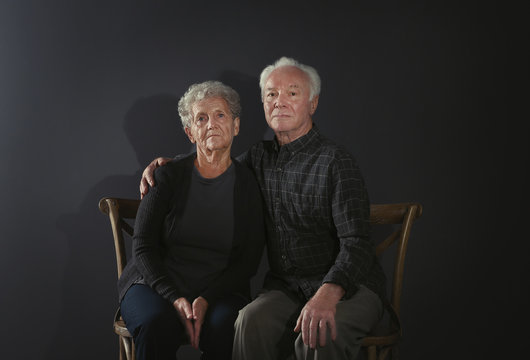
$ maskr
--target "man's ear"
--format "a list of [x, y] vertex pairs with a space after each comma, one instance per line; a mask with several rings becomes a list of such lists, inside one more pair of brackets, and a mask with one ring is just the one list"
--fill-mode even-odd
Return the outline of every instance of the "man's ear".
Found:
[[319, 95], [315, 95], [311, 101], [310, 102], [310, 115], [313, 115], [316, 110], [318, 105]]
[[186, 134], [188, 137], [190, 141], [190, 142], [194, 144], [195, 142], [193, 135], [189, 127], [185, 127], [184, 129]]
[[233, 126], [234, 128], [234, 136], [237, 136], [239, 132], [240, 128], [240, 118], [238, 117], [233, 120], [234, 122]]

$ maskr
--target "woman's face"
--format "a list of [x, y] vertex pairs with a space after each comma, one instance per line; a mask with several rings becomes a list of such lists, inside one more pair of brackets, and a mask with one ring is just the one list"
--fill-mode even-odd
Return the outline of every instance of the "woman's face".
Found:
[[204, 99], [193, 104], [192, 109], [192, 113], [193, 117], [189, 128], [184, 129], [191, 142], [196, 144], [199, 150], [208, 153], [215, 151], [229, 151], [232, 143], [233, 137], [237, 135], [239, 131], [239, 118], [233, 119], [227, 103], [223, 98], [217, 97], [213, 97]]

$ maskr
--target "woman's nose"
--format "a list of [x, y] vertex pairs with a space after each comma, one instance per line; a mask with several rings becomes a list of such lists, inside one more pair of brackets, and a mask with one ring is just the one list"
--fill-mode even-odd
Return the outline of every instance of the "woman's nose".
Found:
[[207, 128], [210, 129], [214, 128], [216, 124], [217, 120], [216, 122], [215, 116], [210, 116], [207, 123]]

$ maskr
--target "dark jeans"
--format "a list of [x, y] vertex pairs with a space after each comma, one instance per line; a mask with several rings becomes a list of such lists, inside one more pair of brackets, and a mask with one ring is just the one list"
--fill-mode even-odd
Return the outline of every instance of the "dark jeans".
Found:
[[[128, 290], [121, 303], [121, 313], [129, 331], [133, 336], [136, 348], [136, 356], [138, 360], [151, 359], [161, 360], [169, 359], [174, 360], [179, 346], [187, 342], [187, 335], [173, 306], [147, 285], [135, 284]], [[238, 311], [247, 304], [248, 300], [239, 295], [231, 294], [221, 299], [213, 305], [209, 306], [201, 331], [199, 347], [203, 353], [201, 359], [206, 360], [217, 359], [230, 360], [232, 355], [232, 348], [234, 333], [234, 323], [238, 315]]]

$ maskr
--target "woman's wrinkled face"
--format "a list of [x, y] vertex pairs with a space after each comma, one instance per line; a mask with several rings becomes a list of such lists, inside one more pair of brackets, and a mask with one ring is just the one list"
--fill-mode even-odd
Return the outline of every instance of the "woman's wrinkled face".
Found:
[[195, 102], [192, 107], [192, 114], [193, 116], [190, 127], [184, 128], [191, 142], [196, 144], [199, 151], [209, 153], [216, 151], [230, 150], [233, 139], [239, 132], [239, 118], [234, 119], [227, 103], [222, 97], [211, 97]]

